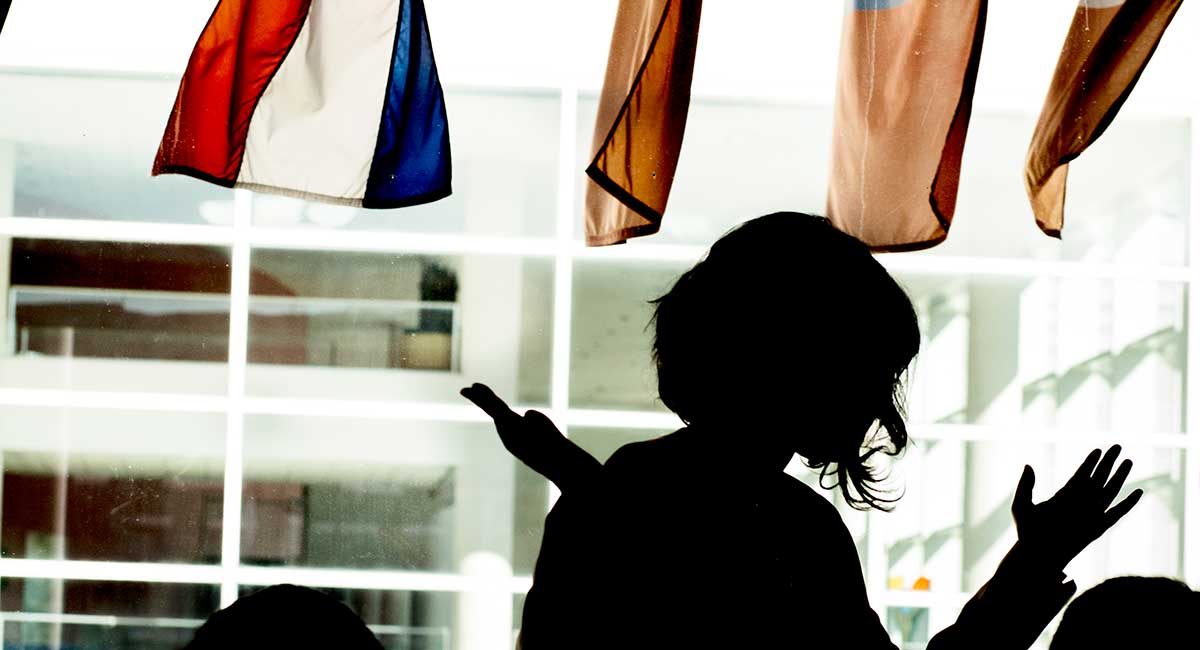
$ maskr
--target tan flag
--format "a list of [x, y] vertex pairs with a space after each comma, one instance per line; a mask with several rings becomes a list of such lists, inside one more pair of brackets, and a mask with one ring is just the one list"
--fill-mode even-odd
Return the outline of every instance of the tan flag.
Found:
[[586, 243], [593, 246], [621, 243], [632, 237], [657, 233], [664, 212], [679, 157], [690, 100], [690, 93], [702, 0], [620, 0], [604, 85], [601, 94], [593, 144], [594, 157], [588, 168], [585, 211]]
[[1076, 12], [1060, 56], [1027, 156], [1025, 171], [1026, 187], [1038, 225], [1046, 234], [1057, 237], [1061, 235], [1068, 163], [1077, 157], [1104, 132], [1122, 106], [1149, 60], [1182, 0], [1082, 0]]
[[986, 18], [987, 0], [850, 0], [844, 21], [835, 110], [835, 128], [828, 203], [829, 215], [835, 225], [881, 251], [913, 250], [930, 247], [945, 239], [953, 217], [958, 188], [960, 164], [970, 116]]

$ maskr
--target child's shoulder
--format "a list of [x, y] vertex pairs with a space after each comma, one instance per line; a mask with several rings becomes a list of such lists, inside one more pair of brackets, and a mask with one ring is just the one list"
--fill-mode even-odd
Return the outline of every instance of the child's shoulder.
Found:
[[782, 472], [778, 481], [780, 488], [794, 504], [819, 522], [843, 524], [841, 515], [831, 501], [816, 489], [793, 476]]
[[620, 473], [630, 473], [657, 472], [662, 470], [662, 464], [677, 458], [677, 432], [652, 439], [625, 444], [616, 450], [604, 464], [606, 471]]
[[602, 473], [604, 480], [610, 489], [622, 488], [656, 490], [672, 485], [684, 485], [695, 478], [688, 474], [694, 470], [694, 463], [690, 462], [687, 447], [683, 442], [682, 430], [652, 439], [625, 444], [616, 450], [604, 464]]

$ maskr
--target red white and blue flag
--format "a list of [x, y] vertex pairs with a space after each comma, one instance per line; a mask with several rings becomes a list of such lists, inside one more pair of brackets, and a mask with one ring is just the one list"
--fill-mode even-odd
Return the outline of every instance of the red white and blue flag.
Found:
[[445, 197], [451, 192], [451, 164], [445, 103], [435, 64], [422, 0], [221, 0], [203, 31], [189, 61], [151, 173], [186, 174], [228, 187], [239, 187], [367, 208], [392, 208], [429, 202]]

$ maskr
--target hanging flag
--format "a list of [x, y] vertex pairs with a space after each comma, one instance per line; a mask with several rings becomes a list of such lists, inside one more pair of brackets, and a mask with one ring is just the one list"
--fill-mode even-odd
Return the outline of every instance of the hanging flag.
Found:
[[1105, 131], [1129, 95], [1183, 0], [1081, 0], [1069, 30], [1028, 152], [1025, 169], [1025, 183], [1038, 226], [1048, 235], [1059, 237], [1062, 229], [1068, 163], [1077, 157]]
[[844, 21], [835, 110], [835, 130], [827, 211], [834, 224], [880, 251], [912, 250], [930, 247], [945, 240], [953, 217], [958, 188], [960, 166], [970, 115], [984, 32], [987, 0], [850, 0]]
[[224, 185], [369, 208], [392, 208], [434, 201], [451, 192], [450, 150], [445, 105], [434, 59], [422, 0], [358, 0], [349, 4], [322, 0], [220, 0], [189, 59], [151, 174], [181, 173]]
[[620, 0], [604, 85], [601, 93], [593, 143], [594, 157], [587, 169], [588, 180], [585, 195], [586, 244], [594, 246], [621, 243], [632, 237], [654, 234], [659, 229], [678, 162], [689, 107], [692, 76], [701, 10], [701, 0]]

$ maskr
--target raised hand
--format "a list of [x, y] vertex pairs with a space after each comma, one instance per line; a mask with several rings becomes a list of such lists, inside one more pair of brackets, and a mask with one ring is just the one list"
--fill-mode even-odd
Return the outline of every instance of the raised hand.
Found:
[[589, 479], [601, 467], [595, 459], [564, 436], [547, 416], [535, 410], [529, 410], [523, 415], [516, 413], [486, 385], [477, 383], [459, 392], [490, 416], [494, 421], [499, 437], [507, 450], [536, 472], [554, 482], [565, 493], [568, 487]]
[[1100, 448], [1092, 451], [1067, 483], [1049, 500], [1036, 505], [1031, 501], [1035, 478], [1033, 468], [1026, 466], [1019, 482], [1012, 506], [1012, 513], [1018, 532], [1019, 544], [1049, 566], [1061, 570], [1086, 547], [1102, 535], [1133, 508], [1142, 496], [1142, 490], [1136, 490], [1115, 506], [1110, 507], [1122, 488], [1132, 468], [1132, 462], [1126, 458], [1113, 474], [1113, 468], [1121, 450], [1120, 445], [1113, 445], [1102, 456]]

